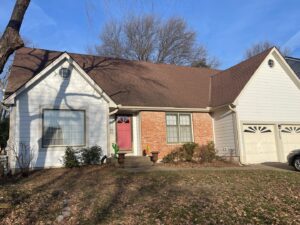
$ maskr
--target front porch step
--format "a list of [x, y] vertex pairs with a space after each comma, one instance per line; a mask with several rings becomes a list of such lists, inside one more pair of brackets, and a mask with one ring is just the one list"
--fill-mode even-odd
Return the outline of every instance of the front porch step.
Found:
[[145, 167], [149, 167], [153, 165], [153, 164], [150, 159], [150, 157], [146, 156], [127, 156], [126, 158], [125, 156], [124, 167], [125, 168], [130, 168]]

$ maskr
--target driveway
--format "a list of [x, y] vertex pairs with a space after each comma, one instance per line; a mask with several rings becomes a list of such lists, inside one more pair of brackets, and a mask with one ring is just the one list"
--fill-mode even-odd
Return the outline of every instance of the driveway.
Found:
[[288, 171], [292, 171], [296, 172], [294, 168], [293, 167], [288, 165], [287, 163], [273, 162], [269, 162], [265, 163], [252, 165], [246, 166], [248, 167], [252, 167], [258, 169], [266, 169], [277, 170]]

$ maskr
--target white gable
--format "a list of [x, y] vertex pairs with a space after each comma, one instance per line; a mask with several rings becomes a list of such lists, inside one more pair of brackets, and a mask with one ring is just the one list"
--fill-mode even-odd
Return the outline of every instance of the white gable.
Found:
[[[280, 122], [300, 122], [300, 96], [299, 81], [276, 49], [274, 49], [266, 58], [250, 80], [236, 101], [238, 116], [240, 121], [266, 121], [271, 122], [275, 121]], [[270, 59], [274, 60], [275, 64], [273, 68], [269, 68], [268, 61]]]
[[107, 101], [111, 107], [115, 107], [117, 106], [115, 102], [93, 81], [85, 72], [67, 53], [64, 53], [60, 56], [49, 65], [45, 68], [39, 73], [31, 79], [23, 86], [13, 94], [6, 99], [5, 102], [7, 104], [13, 104], [16, 97], [26, 90], [37, 84], [37, 81], [43, 80], [45, 76], [54, 71], [57, 75], [59, 75], [59, 71], [57, 69], [60, 65], [60, 69], [62, 67], [70, 67], [69, 69], [76, 71], [78, 75], [80, 75], [90, 86], [94, 88], [95, 91], [99, 93], [101, 97]]
[[[62, 161], [62, 157], [64, 153], [65, 147], [53, 147], [43, 148], [41, 144], [42, 135], [43, 109], [62, 109], [85, 110], [86, 132], [86, 146], [98, 145], [101, 146], [105, 154], [107, 154], [108, 141], [107, 138], [109, 102], [90, 82], [72, 62], [73, 60], [63, 59], [44, 74], [37, 79], [32, 84], [27, 86], [24, 90], [16, 95], [15, 100], [16, 104], [13, 108], [13, 114], [15, 122], [13, 129], [13, 137], [10, 141], [17, 143], [21, 142], [29, 145], [35, 152], [35, 160], [33, 166], [38, 167], [61, 166]], [[72, 71], [70, 77], [67, 79], [62, 78], [58, 71], [62, 68], [68, 68]]]

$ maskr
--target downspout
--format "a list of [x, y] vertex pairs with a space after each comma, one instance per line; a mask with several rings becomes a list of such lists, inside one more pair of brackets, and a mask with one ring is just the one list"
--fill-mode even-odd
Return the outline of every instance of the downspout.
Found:
[[244, 165], [241, 160], [241, 153], [239, 140], [238, 123], [237, 115], [236, 110], [236, 105], [232, 104], [229, 104], [228, 106], [229, 110], [233, 113], [234, 119], [234, 129], [235, 141], [236, 147], [240, 154], [239, 155], [239, 165], [244, 166]]

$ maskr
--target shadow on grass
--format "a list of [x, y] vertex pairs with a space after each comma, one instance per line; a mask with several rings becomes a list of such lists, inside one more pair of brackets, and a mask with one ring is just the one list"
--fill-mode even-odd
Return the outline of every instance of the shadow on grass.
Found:
[[[31, 171], [28, 177], [23, 177], [18, 175], [9, 178], [4, 182], [3, 189], [7, 188], [7, 193], [3, 200], [11, 206], [1, 212], [0, 217], [3, 218], [8, 214], [12, 212], [17, 206], [20, 207], [27, 204], [31, 201], [38, 195], [46, 191], [49, 187], [54, 185], [58, 182], [63, 179], [69, 174], [68, 169], [61, 174], [57, 176], [53, 177], [49, 177], [48, 181], [40, 185], [38, 185], [32, 189], [25, 186], [33, 181], [36, 182], [43, 176], [48, 176], [48, 170], [42, 170], [38, 171]], [[31, 212], [29, 207], [25, 214], [30, 214]], [[36, 204], [44, 204], [46, 201], [41, 201]]]
[[[191, 213], [198, 213], [199, 208], [203, 208], [212, 203], [208, 193], [204, 190], [200, 190], [203, 194], [201, 199], [195, 198], [195, 201], [185, 202], [189, 207], [181, 207], [181, 205], [176, 202], [179, 198], [184, 199], [184, 196], [191, 191], [178, 184], [177, 175], [167, 176], [167, 179], [163, 178], [169, 173], [162, 173], [162, 176], [152, 176], [149, 172], [145, 180], [145, 173], [125, 173], [121, 172], [121, 173], [111, 186], [113, 186], [113, 190], [108, 199], [97, 199], [98, 204], [93, 205], [91, 216], [87, 218], [80, 218], [80, 224], [117, 224], [121, 223], [132, 224], [157, 223], [157, 220], [163, 221], [169, 209], [173, 207], [172, 216], [179, 218], [183, 218], [189, 214], [186, 211], [197, 207], [197, 211]], [[146, 220], [148, 221], [138, 221], [138, 218], [143, 218], [147, 215], [151, 215]]]
[[[165, 171], [155, 172], [148, 172], [130, 173], [126, 171], [96, 167], [88, 167], [61, 171], [59, 174], [52, 171], [37, 173], [24, 180], [44, 179], [41, 184], [33, 187], [17, 205], [19, 209], [22, 208], [22, 212], [14, 211], [15, 216], [20, 216], [24, 224], [35, 224], [41, 221], [45, 223], [55, 221], [56, 217], [60, 214], [63, 207], [63, 200], [68, 198], [71, 209], [71, 217], [65, 219], [64, 224], [136, 224], [157, 223], [157, 220], [163, 222], [168, 218], [172, 218], [173, 224], [180, 224], [187, 220], [190, 215], [194, 216], [206, 207], [212, 203], [211, 193], [205, 188], [193, 187], [189, 181], [182, 183], [182, 179], [186, 179], [184, 176], [177, 173], [170, 173]], [[11, 212], [16, 209], [12, 207], [6, 214]], [[14, 186], [15, 191], [22, 186]], [[45, 176], [49, 176], [49, 180], [45, 181]]]

